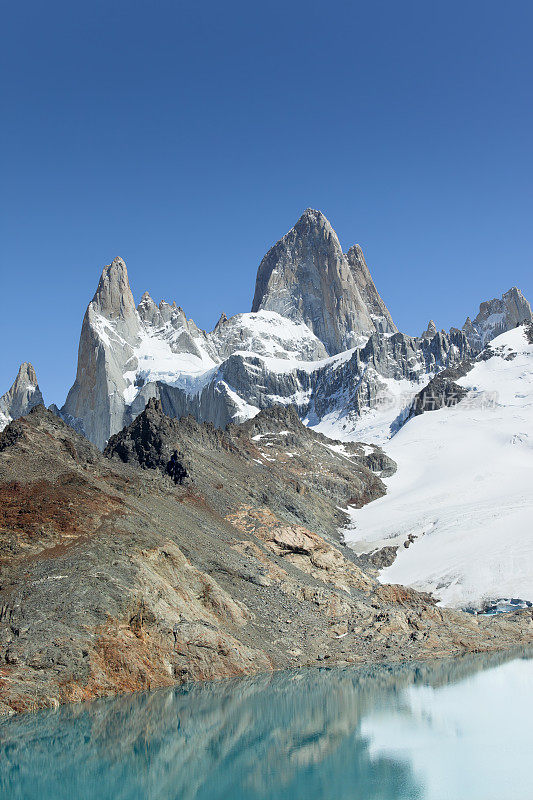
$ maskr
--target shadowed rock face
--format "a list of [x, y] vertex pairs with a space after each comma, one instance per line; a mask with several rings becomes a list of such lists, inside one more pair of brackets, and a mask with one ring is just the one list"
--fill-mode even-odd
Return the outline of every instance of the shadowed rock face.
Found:
[[[181, 421], [166, 418], [154, 401], [143, 416], [109, 443], [107, 457], [41, 405], [0, 433], [0, 711], [8, 713], [176, 683], [256, 673], [289, 666], [401, 660], [451, 655], [471, 650], [495, 650], [531, 642], [532, 610], [483, 619], [437, 608], [430, 597], [398, 586], [382, 586], [362, 570], [354, 554], [335, 540], [344, 516], [338, 507], [352, 493], [361, 504], [383, 492], [380, 479], [370, 470], [362, 446], [341, 454], [331, 449], [332, 443], [303, 428], [291, 411], [272, 409], [246, 424], [222, 431], [189, 418]], [[171, 448], [181, 451], [189, 473], [184, 486], [176, 486], [164, 471], [165, 460]], [[142, 430], [142, 447], [135, 441]]]
[[23, 362], [20, 367], [16, 378], [12, 386], [5, 394], [0, 397], [0, 431], [11, 421], [27, 414], [35, 406], [43, 403], [43, 398], [39, 388], [35, 371], [32, 365], [28, 362]]
[[450, 377], [446, 375], [439, 374], [428, 383], [414, 398], [408, 418], [420, 415], [428, 411], [432, 411], [440, 409], [444, 407], [450, 407], [457, 404], [468, 394], [468, 390], [458, 384]]
[[267, 310], [274, 311], [290, 319], [303, 321], [324, 344], [331, 355], [355, 346], [361, 342], [361, 337], [377, 330], [392, 332], [396, 330], [391, 318], [376, 290], [369, 273], [360, 248], [352, 249], [348, 258], [344, 255], [335, 231], [321, 212], [308, 208], [295, 225], [266, 255], [259, 266], [252, 311]]

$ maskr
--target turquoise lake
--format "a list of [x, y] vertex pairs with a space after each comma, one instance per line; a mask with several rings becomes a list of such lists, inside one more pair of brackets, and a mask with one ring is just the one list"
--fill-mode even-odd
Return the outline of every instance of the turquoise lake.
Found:
[[532, 737], [533, 729], [533, 659], [524, 656], [466, 657], [452, 662], [357, 669], [307, 670], [144, 693], [20, 716], [0, 723], [0, 798], [32, 800], [223, 800], [523, 800], [533, 799]]

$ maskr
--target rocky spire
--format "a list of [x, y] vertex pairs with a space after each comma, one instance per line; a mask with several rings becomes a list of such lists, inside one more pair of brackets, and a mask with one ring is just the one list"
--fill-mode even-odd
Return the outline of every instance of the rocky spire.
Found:
[[366, 263], [361, 247], [357, 243], [347, 251], [346, 258], [351, 268], [352, 273], [362, 298], [366, 306], [370, 313], [376, 329], [381, 332], [392, 333], [397, 332], [397, 328], [393, 321], [389, 311], [378, 292]]
[[431, 319], [428, 324], [427, 328], [426, 329], [422, 334], [423, 339], [424, 338], [432, 338], [437, 334], [437, 330], [435, 322]]
[[36, 374], [32, 364], [28, 362], [23, 362], [20, 367], [16, 378], [12, 386], [4, 395], [0, 397], [0, 430], [11, 421], [27, 414], [35, 406], [43, 403], [43, 397], [38, 385]]
[[[320, 211], [307, 209], [292, 229], [270, 249], [259, 265], [252, 311], [271, 310], [296, 321], [303, 321], [324, 344], [331, 355], [360, 343], [362, 334], [369, 334], [382, 327], [373, 320], [374, 310], [367, 307], [358, 285], [363, 286], [373, 306], [383, 315], [384, 306], [372, 282], [365, 263], [364, 270], [358, 260], [352, 267], [343, 253], [337, 236], [330, 223]], [[383, 325], [395, 329], [387, 311]]]
[[228, 318], [224, 311], [222, 312], [215, 326], [214, 331], [214, 332], [218, 332], [224, 324], [228, 322]]
[[92, 303], [95, 310], [108, 319], [127, 318], [135, 315], [135, 305], [129, 282], [126, 264], [122, 258], [116, 256], [111, 264], [104, 267]]
[[78, 425], [89, 439], [102, 449], [111, 432], [121, 428], [125, 423], [125, 408], [124, 391], [127, 385], [124, 378], [126, 367], [134, 371], [138, 365], [133, 351], [140, 338], [141, 325], [129, 283], [126, 265], [122, 258], [118, 257], [103, 269], [95, 294], [86, 311], [80, 338], [76, 379], [61, 410], [61, 416]]
[[145, 291], [137, 308], [137, 312], [142, 320], [151, 324], [155, 324], [159, 321], [160, 315], [159, 309], [157, 305], [150, 295], [148, 291]]

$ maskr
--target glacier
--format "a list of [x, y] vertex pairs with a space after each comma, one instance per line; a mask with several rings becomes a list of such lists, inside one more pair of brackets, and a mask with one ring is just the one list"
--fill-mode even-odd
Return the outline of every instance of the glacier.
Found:
[[385, 480], [388, 492], [385, 496], [359, 510], [351, 510], [352, 523], [345, 532], [347, 540], [358, 553], [370, 552], [388, 545], [398, 546], [397, 557], [390, 566], [381, 571], [380, 578], [384, 583], [399, 583], [430, 592], [445, 606], [481, 608], [488, 602], [503, 598], [517, 598], [533, 602], [533, 496], [531, 489], [533, 474], [533, 345], [528, 338], [528, 328], [522, 325], [493, 338], [483, 356], [457, 383], [468, 390], [467, 397], [456, 405], [426, 412], [409, 420], [386, 444], [385, 451], [398, 465], [397, 473]]

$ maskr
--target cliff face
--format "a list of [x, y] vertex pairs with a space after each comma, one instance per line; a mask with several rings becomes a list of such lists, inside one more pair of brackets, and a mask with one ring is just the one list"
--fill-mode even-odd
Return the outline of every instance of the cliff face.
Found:
[[[429, 597], [397, 586], [382, 586], [362, 569], [353, 553], [338, 543], [338, 527], [345, 518], [338, 505], [363, 504], [384, 491], [378, 474], [394, 468], [378, 449], [332, 442], [302, 426], [293, 411], [275, 408], [225, 432], [187, 418], [180, 422], [166, 417], [155, 400], [131, 426], [110, 441], [105, 455], [40, 405], [27, 416], [10, 424], [0, 436], [0, 711], [8, 713], [187, 681], [227, 677], [299, 665], [385, 661], [442, 656], [473, 650], [494, 650], [531, 641], [531, 611], [507, 614], [504, 619], [484, 619], [436, 608]], [[188, 473], [183, 484], [175, 484], [166, 473], [167, 461], [176, 449]]]

